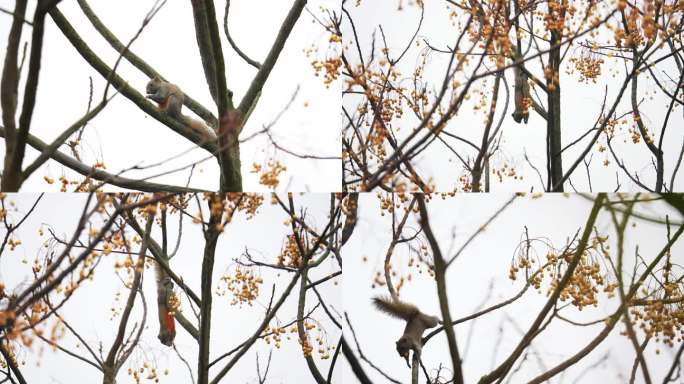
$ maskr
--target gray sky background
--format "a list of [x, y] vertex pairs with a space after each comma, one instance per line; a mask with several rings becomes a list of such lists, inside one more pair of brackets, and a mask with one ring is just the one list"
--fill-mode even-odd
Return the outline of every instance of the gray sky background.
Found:
[[[120, 316], [110, 320], [111, 308], [123, 309], [128, 292], [114, 273], [113, 264], [125, 256], [112, 254], [104, 258], [96, 270], [93, 281], [86, 282], [59, 311], [96, 351], [100, 341], [107, 352], [115, 335]], [[24, 243], [12, 252], [7, 251], [0, 260], [0, 279], [9, 288], [29, 283], [33, 261], [48, 236], [47, 226], [51, 226], [58, 236], [69, 237], [76, 225], [77, 214], [84, 207], [85, 195], [48, 194], [16, 236]], [[269, 195], [254, 219], [246, 220], [244, 213], [238, 213], [219, 240], [213, 278], [213, 292], [225, 287], [219, 280], [220, 276], [236, 268], [235, 258], [239, 258], [247, 248], [257, 260], [274, 263], [290, 227], [284, 224], [286, 216], [280, 207], [270, 205]], [[270, 297], [272, 283], [276, 285], [276, 299], [291, 279], [290, 274], [275, 273], [271, 270], [259, 269], [257, 274], [263, 278], [260, 294], [253, 307], [229, 306], [232, 295], [220, 296], [215, 293], [213, 302], [211, 360], [232, 349], [250, 336], [261, 321]], [[125, 365], [118, 378], [120, 383], [135, 382], [125, 374], [129, 367], [135, 369], [147, 362], [161, 373], [168, 368], [169, 375], [160, 377], [160, 383], [185, 384], [190, 382], [189, 373], [174, 351], [160, 344], [157, 338], [158, 329], [155, 288], [153, 271], [148, 269], [144, 276], [143, 290], [148, 306], [148, 320], [139, 346]], [[45, 343], [37, 339], [30, 350], [20, 349], [19, 360], [25, 362], [21, 369], [30, 383], [60, 384], [102, 382], [101, 373], [94, 368], [62, 353], [50, 350]], [[201, 255], [204, 243], [200, 227], [185, 219], [180, 249], [170, 265], [196, 293], [200, 292]], [[284, 335], [281, 350], [274, 349], [268, 383], [307, 383], [311, 379], [295, 333], [291, 340], [286, 340]], [[263, 373], [270, 346], [260, 339], [225, 378], [224, 382], [257, 383], [255, 353], [258, 352]], [[295, 195], [296, 207], [305, 207], [313, 224], [321, 231], [326, 222], [329, 204], [329, 194]], [[196, 372], [197, 343], [177, 324], [176, 347]], [[313, 316], [325, 331], [322, 335], [326, 345], [335, 346], [339, 339], [339, 331], [319, 307]], [[332, 312], [341, 313], [341, 292], [333, 280], [318, 287]], [[298, 284], [277, 315], [278, 324], [286, 323], [296, 318]], [[27, 193], [9, 197], [8, 201], [16, 201], [18, 212], [26, 212], [37, 196]], [[321, 278], [337, 270], [336, 264], [332, 259], [324, 262], [311, 276], [312, 281]], [[128, 329], [141, 318], [142, 304], [137, 298]], [[85, 348], [76, 348], [75, 338], [67, 336], [62, 344], [89, 357]], [[170, 243], [175, 243], [178, 216], [173, 216], [170, 229]], [[195, 320], [186, 297], [180, 296], [187, 319]], [[326, 375], [331, 360], [315, 358], [319, 367]], [[314, 292], [307, 295], [307, 313], [318, 301]], [[42, 224], [45, 235], [39, 236], [38, 229]], [[319, 333], [315, 330], [311, 332], [311, 342]], [[337, 370], [336, 382], [341, 380], [341, 371]], [[116, 293], [121, 293], [120, 301], [115, 301]], [[218, 371], [212, 368], [210, 377]], [[157, 230], [156, 239], [161, 239]], [[270, 325], [277, 324], [275, 318]]]
[[[514, 167], [523, 180], [507, 178], [500, 182], [493, 176], [491, 180], [491, 191], [529, 191], [533, 185], [535, 191], [543, 190], [537, 174], [524, 159], [525, 152], [546, 179], [546, 125], [544, 120], [534, 112], [530, 113], [529, 124], [518, 124], [509, 116], [513, 111], [513, 71], [506, 71], [511, 101], [502, 125], [503, 139], [499, 153], [492, 159], [492, 168]], [[625, 77], [624, 65], [620, 62], [607, 61], [596, 84], [577, 84], [579, 74], [567, 75], [565, 70], [571, 65], [567, 57], [560, 73], [562, 92], [562, 138], [564, 146], [577, 139], [594, 125], [600, 112], [606, 88], [608, 93], [606, 111], [610, 108]], [[398, 58], [416, 31], [420, 18], [420, 11], [413, 1], [386, 0], [382, 1], [362, 1], [358, 8], [353, 1], [347, 7], [353, 17], [365, 60], [369, 57], [374, 32], [377, 64], [384, 44], [379, 25], [383, 30], [391, 58]], [[453, 27], [447, 13], [455, 7], [447, 7], [446, 1], [426, 1], [424, 21], [417, 37], [420, 45], [412, 44], [398, 67], [404, 77], [400, 85], [411, 87], [414, 69], [422, 60], [420, 55], [426, 48], [424, 38], [434, 47], [441, 49], [454, 46], [459, 30]], [[433, 179], [439, 192], [453, 189], [464, 170], [462, 163], [440, 141], [436, 141], [416, 159], [417, 169], [425, 181]], [[486, 79], [484, 87], [480, 81], [471, 90], [471, 98], [447, 127], [450, 132], [477, 143], [481, 142], [485, 116], [480, 112], [473, 114], [472, 106], [480, 100], [475, 91], [482, 90], [490, 101], [494, 77]], [[593, 191], [614, 191], [616, 187], [616, 171], [619, 171], [620, 191], [641, 190], [616, 165], [609, 151], [599, 153], [596, 146], [592, 149], [593, 159], [590, 167]], [[616, 152], [632, 173], [637, 172], [641, 180], [651, 187], [655, 184], [655, 173], [651, 164], [651, 156], [643, 141], [635, 146], [624, 129], [612, 142]], [[639, 95], [646, 98], [640, 108], [644, 121], [651, 131], [660, 132], [669, 101], [657, 87], [653, 80], [641, 78]], [[663, 147], [666, 167], [665, 173], [668, 184], [682, 145], [682, 109], [679, 105], [671, 115]], [[429, 90], [439, 89], [450, 56], [434, 52], [430, 54], [423, 74]], [[419, 123], [416, 117], [405, 107], [404, 117], [394, 125], [399, 140], [412, 132]], [[564, 152], [563, 167], [566, 172], [586, 146], [589, 139], [585, 140]], [[579, 192], [590, 191], [584, 166], [580, 164], [570, 179]], [[359, 62], [351, 28], [347, 22], [344, 32], [344, 43], [352, 48], [346, 52], [355, 64]], [[465, 157], [476, 155], [472, 148], [451, 138], [445, 140]], [[499, 121], [506, 98], [504, 84], [502, 81], [495, 123]], [[624, 95], [617, 111], [619, 116], [629, 109], [629, 89]], [[346, 95], [343, 103], [354, 111], [360, 98]], [[542, 73], [538, 60], [534, 60], [526, 67], [540, 78]], [[599, 42], [612, 42], [612, 35], [603, 34]], [[661, 81], [667, 82], [667, 73], [658, 73]], [[581, 48], [573, 48], [572, 55], [582, 54]], [[405, 4], [402, 12], [397, 11], [398, 3]], [[675, 190], [681, 190], [680, 181], [675, 181]], [[605, 168], [603, 161], [608, 158], [611, 164]], [[567, 182], [565, 191], [574, 191]], [[489, 69], [493, 68], [492, 62], [486, 62]], [[469, 47], [467, 39], [461, 46]], [[665, 55], [666, 51], [653, 57]], [[667, 71], [671, 67], [661, 66]]]
[[[287, 104], [298, 86], [300, 91], [292, 106], [273, 128], [274, 139], [281, 145], [298, 153], [325, 156], [340, 156], [339, 81], [326, 88], [320, 78], [315, 76], [310, 63], [313, 59], [305, 57], [303, 50], [316, 44], [321, 47], [320, 58], [335, 53], [327, 50], [329, 35], [305, 10], [293, 31], [265, 87], [258, 105], [240, 137], [245, 138], [270, 123]], [[147, 115], [122, 95], [118, 95], [89, 125], [84, 136], [82, 155], [88, 165], [104, 159], [108, 171], [116, 173], [135, 165], [149, 165], [192, 148], [192, 144]], [[94, 79], [94, 103], [101, 99], [106, 81], [83, 59], [48, 16], [46, 24], [42, 69], [31, 133], [46, 141], [50, 141], [85, 113], [89, 94], [89, 75]], [[211, 111], [216, 109], [207, 88], [197, 46], [190, 2], [169, 0], [130, 49]], [[264, 165], [273, 155], [288, 167], [277, 190], [314, 191], [338, 191], [341, 179], [339, 160], [299, 159], [281, 152], [276, 154], [266, 138], [262, 137], [241, 145], [243, 184], [246, 191], [267, 191], [266, 187], [259, 184], [259, 176], [249, 172], [255, 163]], [[231, 1], [229, 24], [232, 37], [251, 58], [263, 62], [292, 2], [265, 0]], [[126, 0], [119, 1], [91, 0], [89, 4], [107, 27], [122, 41], [127, 42], [134, 36], [154, 2]], [[63, 1], [59, 7], [84, 40], [111, 68], [119, 56], [90, 24], [75, 1]], [[256, 72], [233, 52], [223, 34], [224, 1], [216, 3], [227, 70], [228, 87], [234, 91], [236, 103], [240, 101]], [[63, 174], [73, 178], [74, 174], [55, 162], [50, 162], [24, 184], [24, 191], [60, 190], [58, 182], [51, 186], [42, 181], [45, 175], [57, 179]], [[195, 170], [191, 186], [218, 190], [218, 165], [210, 158]], [[207, 157], [207, 151], [196, 149], [160, 168], [126, 173], [128, 177], [141, 178], [179, 167]], [[143, 95], [148, 78], [123, 59], [117, 72]], [[306, 7], [320, 19], [322, 7], [335, 9], [340, 0], [311, 0]], [[4, 60], [6, 41], [12, 17], [0, 13], [0, 32], [3, 47], [0, 58]], [[158, 182], [185, 185], [189, 173], [185, 171], [153, 179]], [[1, 0], [0, 7], [14, 10], [14, 0]], [[22, 41], [30, 40], [30, 27], [24, 27]], [[29, 149], [26, 163], [38, 154]], [[30, 2], [27, 14], [32, 16], [35, 2]], [[21, 99], [27, 66], [20, 87]], [[2, 141], [0, 152], [5, 152]]]
[[[517, 294], [523, 281], [510, 282], [507, 272], [526, 225], [532, 237], [546, 237], [558, 248], [585, 223], [592, 203], [578, 195], [546, 195], [539, 199], [520, 198], [468, 247], [446, 276], [454, 318], [469, 314], [482, 305], [490, 282], [493, 287], [487, 306]], [[297, 99], [272, 130], [277, 141], [295, 152], [336, 157], [340, 152], [340, 81], [327, 89], [315, 75], [303, 50], [313, 45], [328, 46], [328, 34], [304, 12], [266, 85], [259, 104], [243, 132], [245, 138], [270, 123], [287, 104], [297, 86], [301, 86]], [[370, 298], [387, 290], [371, 287], [374, 274], [381, 270], [391, 234], [390, 216], [381, 217], [375, 193], [361, 196], [358, 227], [343, 252], [347, 269], [339, 285], [325, 284], [320, 291], [337, 314], [347, 310], [365, 355], [398, 380], [408, 382], [409, 370], [393, 348], [405, 325], [372, 309]], [[86, 128], [82, 154], [89, 165], [104, 158], [110, 172], [152, 163], [187, 150], [191, 145], [120, 95]], [[85, 113], [89, 91], [88, 75], [93, 77], [95, 101], [101, 97], [105, 80], [84, 61], [48, 17], [40, 84], [31, 133], [48, 142]], [[213, 109], [200, 63], [189, 1], [170, 0], [130, 49], [208, 108]], [[503, 359], [522, 336], [509, 319], [524, 328], [545, 302], [545, 295], [531, 290], [517, 303], [475, 321], [463, 364], [467, 382], [475, 381]], [[32, 263], [48, 235], [38, 236], [38, 226], [49, 225], [61, 236], [70, 235], [86, 196], [48, 194], [18, 235], [24, 244], [0, 258], [0, 278], [9, 288], [28, 282]], [[112, 266], [121, 256], [111, 255], [103, 260], [93, 282], [86, 282], [61, 311], [92, 345], [110, 346], [118, 318], [110, 319], [111, 307], [122, 308], [114, 294], [127, 295]], [[289, 230], [281, 208], [266, 203], [251, 221], [240, 213], [219, 241], [214, 278], [216, 290], [220, 274], [235, 268], [234, 260], [247, 248], [257, 257], [274, 262]], [[444, 201], [436, 197], [429, 205], [432, 226], [444, 251], [460, 246], [510, 195], [495, 192], [488, 195], [459, 195]], [[262, 62], [292, 2], [260, 0], [232, 0], [230, 30], [236, 42], [253, 58]], [[492, 181], [493, 191], [541, 189], [536, 173], [524, 162], [524, 151], [541, 171], [545, 161], [543, 120], [533, 113], [527, 126], [505, 117], [503, 149], [494, 165], [514, 164], [524, 181]], [[214, 296], [212, 357], [233, 348], [247, 337], [262, 317], [272, 282], [278, 295], [290, 277], [261, 269], [264, 282], [258, 302], [253, 308], [229, 306], [229, 297]], [[392, 54], [398, 55], [414, 32], [420, 12], [415, 8], [395, 13], [398, 0], [362, 1], [358, 9], [348, 0], [363, 47], [369, 47], [371, 34], [382, 24]], [[19, 355], [30, 382], [56, 384], [101, 381], [100, 372], [39, 342]], [[606, 69], [597, 84], [565, 87], [563, 95], [564, 144], [583, 134], [595, 121], [607, 85], [609, 102], [616, 94], [618, 82]], [[160, 371], [171, 370], [160, 383], [189, 383], [188, 372], [174, 352], [158, 343], [152, 274], [148, 270], [143, 288], [148, 304], [148, 322], [141, 346], [128, 361], [118, 382], [131, 382], [124, 371], [149, 362]], [[602, 346], [552, 384], [569, 382], [609, 351], [608, 360], [585, 376], [582, 382], [622, 383], [629, 374], [635, 352], [618, 327]], [[302, 160], [279, 152], [275, 156], [288, 167], [277, 190], [332, 191], [340, 189], [341, 172], [338, 160]], [[534, 345], [548, 368], [582, 347], [598, 333], [599, 326], [579, 328], [556, 322]], [[90, 4], [106, 25], [124, 42], [132, 37], [154, 1], [90, 0]], [[408, 265], [409, 248], [397, 246], [393, 260], [402, 274], [412, 273], [413, 279], [400, 291], [403, 299], [419, 304], [425, 313], [440, 314], [433, 280]], [[274, 351], [269, 383], [311, 383], [296, 336]], [[181, 248], [170, 264], [198, 291], [203, 239], [199, 228], [185, 221]], [[434, 145], [417, 159], [420, 172], [433, 177], [439, 189], [453, 188], [463, 168], [441, 145]], [[426, 2], [426, 21], [419, 36], [440, 47], [452, 44], [455, 34], [446, 17], [444, 2]], [[627, 230], [627, 256], [638, 246], [647, 261], [665, 244], [664, 227], [638, 221]], [[60, 8], [81, 35], [110, 67], [118, 56], [89, 24], [75, 2], [64, 1]], [[250, 171], [253, 163], [264, 164], [275, 152], [263, 137], [242, 144], [242, 168], [245, 190], [267, 190]], [[256, 71], [233, 53], [222, 33], [228, 83], [239, 102]], [[651, 185], [655, 178], [644, 143], [634, 146], [624, 134], [613, 142], [626, 163]], [[593, 151], [592, 180], [594, 190], [614, 190], [617, 170], [623, 191], [639, 189], [614, 164], [602, 166], [606, 155]], [[223, 381], [241, 383], [256, 383], [255, 351], [264, 362], [271, 347], [260, 340]], [[24, 184], [24, 191], [59, 190], [59, 182], [48, 186], [41, 177], [76, 176], [56, 162], [50, 162]], [[675, 109], [664, 145], [666, 164], [673, 164], [682, 143], [682, 113]], [[322, 227], [328, 214], [329, 194], [294, 195]], [[453, 122], [454, 132], [474, 140], [480, 134], [481, 118], [465, 110]], [[192, 187], [217, 189], [218, 167], [212, 159], [195, 169]], [[655, 342], [646, 347], [650, 371], [658, 380], [671, 361], [672, 351], [660, 344], [661, 354], [655, 356]], [[425, 348], [422, 356], [429, 367], [448, 362], [448, 349], [443, 337], [434, 338]], [[642, 111], [647, 124], [660, 125], [667, 105], [660, 92], [645, 102]], [[205, 158], [206, 152], [197, 149], [153, 171], [127, 172], [126, 177], [139, 178]], [[179, 326], [175, 343], [195, 371], [197, 345]], [[565, 313], [574, 320], [595, 320], [614, 310], [616, 300], [593, 308]], [[141, 93], [148, 79], [124, 60], [117, 72]], [[334, 345], [340, 336], [337, 329], [319, 309], [316, 317], [321, 323], [327, 345]], [[682, 219], [666, 205], [657, 203], [640, 205], [645, 213]], [[434, 81], [441, 76], [445, 57], [431, 55], [427, 78]], [[340, 0], [308, 0], [308, 10], [321, 17], [321, 6], [338, 10]], [[294, 319], [297, 299], [291, 295], [277, 318], [284, 323]], [[535, 376], [541, 371], [533, 356], [515, 377], [520, 380]], [[401, 71], [407, 76], [416, 63], [423, 46], [409, 50]], [[20, 212], [25, 212], [38, 195], [28, 193], [12, 196]], [[153, 179], [158, 182], [185, 185], [187, 171]], [[334, 381], [356, 382], [342, 358]], [[580, 191], [590, 188], [581, 165], [571, 179]], [[0, 12], [0, 36], [4, 48], [11, 18]], [[462, 352], [472, 323], [455, 327]], [[604, 211], [598, 221], [598, 229], [613, 234], [609, 216]], [[314, 279], [334, 271], [338, 267], [330, 260], [315, 272]], [[566, 170], [581, 148], [570, 149], [564, 163]], [[678, 263], [684, 247], [680, 243], [671, 252]], [[385, 381], [366, 365], [366, 371], [378, 384]], [[14, 9], [14, 0], [0, 0], [0, 7]], [[320, 368], [326, 373], [331, 361], [317, 359]], [[564, 84], [575, 80], [577, 75], [560, 74]], [[131, 321], [141, 319], [138, 300]], [[653, 83], [642, 80], [642, 89], [654, 90]], [[406, 127], [415, 126], [415, 118], [405, 117]], [[29, 148], [25, 165], [37, 154]], [[30, 38], [30, 28], [24, 28], [23, 42]], [[223, 7], [217, 2], [218, 18], [223, 19]], [[310, 294], [308, 309], [318, 299]], [[193, 317], [183, 297], [186, 315]], [[419, 227], [412, 217], [408, 228]], [[73, 337], [64, 341], [75, 349]], [[355, 105], [353, 96], [344, 103]], [[667, 181], [673, 169], [666, 168]]]
[[[558, 249], [585, 223], [591, 208], [591, 202], [578, 195], [565, 196], [558, 194], [535, 199], [528, 197], [519, 198], [477, 237], [451, 266], [446, 276], [450, 307], [453, 319], [460, 318], [514, 296], [524, 285], [522, 274], [514, 283], [507, 277], [517, 244], [523, 239], [524, 226], [528, 226], [530, 238], [545, 237]], [[371, 296], [388, 294], [386, 287], [372, 288], [374, 274], [383, 271], [384, 256], [391, 239], [391, 215], [379, 216], [379, 203], [377, 197], [367, 194], [360, 199], [360, 215], [357, 229], [346, 250], [343, 300], [364, 354], [386, 373], [403, 383], [410, 382], [410, 370], [395, 349], [395, 341], [402, 335], [404, 323], [376, 311], [371, 304]], [[464, 356], [465, 383], [473, 383], [501, 363], [523, 336], [508, 319], [512, 319], [525, 331], [545, 303], [548, 280], [542, 286], [543, 294], [531, 289], [514, 304], [481, 317], [475, 323], [469, 322], [455, 327], [459, 350]], [[448, 258], [511, 196], [506, 194], [492, 194], [485, 196], [460, 194], [445, 201], [438, 197], [428, 204], [431, 224], [444, 255]], [[598, 368], [585, 375], [580, 383], [627, 383], [635, 353], [628, 339], [617, 334], [625, 328], [620, 322], [603, 344], [565, 374], [554, 378], [550, 383], [572, 383], [583, 370], [610, 352], [609, 358]], [[533, 344], [548, 370], [583, 347], [600, 332], [602, 325], [580, 328], [555, 320]], [[434, 281], [425, 272], [425, 267], [421, 264], [422, 273], [408, 265], [410, 253], [407, 244], [397, 245], [392, 260], [393, 269], [401, 276], [412, 275], [412, 281], [406, 282], [400, 293], [401, 299], [417, 304], [424, 313], [441, 316]], [[636, 226], [628, 228], [625, 245], [626, 265], [631, 267], [635, 246], [646, 261], [652, 260], [666, 242], [664, 227], [635, 220]], [[651, 341], [645, 351], [653, 380], [660, 382], [671, 361], [674, 350]], [[450, 368], [448, 347], [443, 333], [428, 341], [423, 350], [423, 360], [429, 372], [441, 363]], [[572, 307], [561, 312], [568, 318], [578, 321], [598, 320], [615, 311], [617, 299], [605, 300], [605, 295], [600, 295], [598, 308], [586, 308], [581, 312]], [[531, 355], [511, 383], [525, 382], [543, 371], [537, 364], [537, 356]], [[669, 214], [672, 221], [680, 221], [681, 217], [669, 207], [659, 202], [641, 205], [638, 211], [660, 217]], [[598, 232], [610, 235], [609, 243], [615, 251], [615, 236], [609, 214], [603, 210], [597, 221]], [[683, 245], [680, 240], [672, 250], [673, 263], [681, 263]], [[406, 224], [405, 237], [415, 233], [418, 225], [413, 215]], [[365, 370], [374, 382], [388, 382], [365, 363]], [[345, 362], [344, 381], [354, 382], [350, 367]], [[536, 246], [539, 257], [545, 259], [546, 248]], [[489, 284], [493, 284], [491, 297], [485, 301]], [[640, 371], [635, 382], [643, 382]], [[345, 328], [345, 337], [351, 338], [351, 333]], [[655, 355], [656, 348], [661, 349], [661, 355]], [[500, 326], [504, 332], [499, 340]], [[471, 330], [470, 344], [466, 341]]]

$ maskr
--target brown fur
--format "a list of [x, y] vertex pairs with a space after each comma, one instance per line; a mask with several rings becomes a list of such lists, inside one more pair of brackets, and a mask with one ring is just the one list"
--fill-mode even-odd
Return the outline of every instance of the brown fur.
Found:
[[176, 335], [174, 319], [169, 308], [169, 301], [173, 293], [173, 283], [169, 276], [167, 275], [159, 265], [155, 264], [156, 279], [157, 287], [157, 294], [158, 316], [160, 330], [159, 331], [158, 338], [163, 345], [172, 346]]
[[159, 110], [169, 116], [179, 121], [199, 136], [201, 140], [206, 141], [215, 139], [211, 132], [213, 132], [205, 123], [182, 114], [182, 108], [184, 100], [184, 94], [181, 89], [177, 86], [155, 77], [147, 83], [146, 88], [147, 98], [157, 102]]
[[406, 326], [403, 334], [400, 339], [396, 341], [396, 348], [398, 353], [401, 357], [405, 358], [408, 366], [409, 351], [412, 350], [416, 353], [420, 353], [422, 349], [422, 336], [425, 330], [437, 326], [440, 322], [439, 318], [422, 313], [415, 305], [390, 298], [391, 297], [374, 297], [373, 302], [378, 310], [391, 316], [406, 321]]
[[524, 120], [527, 125], [529, 117], [529, 108], [531, 104], [530, 88], [527, 75], [518, 67], [514, 67], [515, 84], [514, 85], [514, 94], [515, 110], [512, 115], [517, 124]]

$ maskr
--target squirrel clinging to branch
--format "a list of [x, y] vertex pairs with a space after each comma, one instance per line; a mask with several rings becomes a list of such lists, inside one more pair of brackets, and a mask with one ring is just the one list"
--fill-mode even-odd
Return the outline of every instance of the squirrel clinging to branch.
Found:
[[529, 117], [529, 109], [533, 101], [533, 100], [530, 96], [530, 87], [528, 81], [528, 77], [522, 69], [522, 63], [518, 66], [513, 67], [514, 73], [514, 97], [515, 111], [511, 114], [516, 123], [521, 123], [524, 119], [524, 123], [527, 124]]
[[184, 94], [179, 87], [163, 80], [157, 77], [155, 77], [146, 84], [146, 97], [158, 103], [158, 107], [161, 112], [177, 120], [197, 133], [203, 140], [207, 140], [213, 139], [212, 129], [203, 122], [182, 114], [181, 110], [184, 102]]
[[441, 323], [440, 319], [434, 316], [430, 316], [423, 313], [414, 305], [394, 299], [390, 297], [373, 297], [373, 303], [378, 310], [396, 318], [401, 319], [406, 321], [406, 326], [403, 334], [400, 339], [396, 341], [396, 348], [399, 355], [405, 358], [408, 366], [409, 352], [412, 349], [416, 353], [420, 354], [422, 347], [422, 336], [425, 330], [436, 326]]
[[522, 64], [513, 67], [514, 75], [514, 96], [515, 110], [512, 114], [513, 119], [518, 123], [524, 122], [526, 124], [528, 123], [530, 107], [546, 121], [548, 117], [546, 110], [531, 97], [529, 79], [528, 75]]
[[162, 267], [155, 263], [155, 268], [157, 288], [158, 320], [160, 328], [158, 338], [163, 345], [172, 346], [176, 334], [175, 327], [175, 322], [171, 303], [175, 298], [173, 291], [174, 286], [172, 280], [162, 268]]

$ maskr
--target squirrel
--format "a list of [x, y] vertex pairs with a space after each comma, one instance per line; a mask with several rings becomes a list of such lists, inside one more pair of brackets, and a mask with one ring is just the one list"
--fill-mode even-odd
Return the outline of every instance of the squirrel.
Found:
[[422, 336], [425, 330], [437, 326], [442, 321], [437, 317], [424, 314], [414, 305], [394, 299], [390, 297], [373, 297], [373, 303], [377, 309], [393, 317], [401, 319], [406, 321], [406, 326], [403, 334], [400, 339], [396, 341], [396, 347], [398, 354], [405, 359], [408, 366], [409, 351], [412, 350], [416, 353], [420, 354], [422, 347]]
[[157, 288], [157, 294], [158, 316], [160, 329], [159, 331], [158, 338], [163, 345], [172, 346], [176, 334], [175, 327], [175, 321], [171, 310], [170, 309], [170, 302], [174, 296], [173, 290], [174, 286], [172, 280], [164, 270], [156, 263], [155, 268]]
[[185, 115], [181, 111], [184, 100], [184, 93], [178, 86], [160, 79], [156, 76], [148, 82], [146, 86], [146, 97], [158, 103], [158, 107], [160, 111], [177, 120], [201, 136], [204, 141], [212, 140], [214, 135], [210, 133], [214, 131], [204, 123]]
[[[548, 115], [545, 109], [540, 105], [531, 97], [530, 90], [529, 77], [524, 67], [523, 62], [513, 67], [514, 79], [514, 97], [515, 111], [511, 114], [516, 123], [521, 123], [523, 120], [526, 125], [528, 123], [530, 107], [541, 117], [546, 120], [548, 119]], [[521, 56], [514, 54], [514, 59], [517, 59]]]
[[530, 87], [528, 81], [528, 77], [522, 69], [521, 65], [513, 67], [514, 71], [514, 93], [515, 111], [511, 114], [516, 123], [520, 123], [524, 120], [527, 125], [529, 117], [529, 108], [534, 101], [530, 96]]

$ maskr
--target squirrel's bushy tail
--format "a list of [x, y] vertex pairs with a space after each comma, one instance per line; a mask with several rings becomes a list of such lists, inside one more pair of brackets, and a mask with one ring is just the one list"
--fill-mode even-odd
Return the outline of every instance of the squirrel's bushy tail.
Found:
[[419, 309], [414, 305], [394, 299], [388, 296], [377, 296], [372, 299], [373, 303], [378, 310], [396, 318], [402, 319], [408, 321], [420, 314]]

